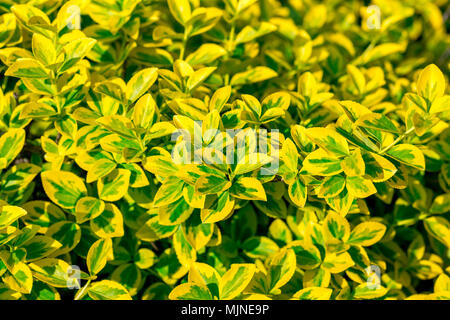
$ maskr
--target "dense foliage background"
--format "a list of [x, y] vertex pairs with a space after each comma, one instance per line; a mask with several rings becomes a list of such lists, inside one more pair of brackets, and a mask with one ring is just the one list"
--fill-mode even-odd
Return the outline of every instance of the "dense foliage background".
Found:
[[[445, 0], [310, 1], [294, 0], [44, 0], [0, 1], [0, 299], [450, 299], [450, 99], [448, 85], [450, 62], [450, 3]], [[224, 144], [245, 157], [225, 161]], [[188, 135], [174, 136], [179, 128]]]

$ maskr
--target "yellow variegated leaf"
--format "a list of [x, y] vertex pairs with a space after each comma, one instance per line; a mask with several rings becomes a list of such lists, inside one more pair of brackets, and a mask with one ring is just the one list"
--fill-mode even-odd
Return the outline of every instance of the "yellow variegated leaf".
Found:
[[21, 298], [22, 294], [19, 292], [11, 289], [5, 284], [1, 284], [0, 287], [0, 299], [3, 300], [18, 300]]
[[159, 210], [159, 221], [162, 225], [167, 226], [171, 226], [175, 225], [180, 224], [188, 219], [191, 215], [194, 210], [194, 208], [189, 205], [184, 199], [185, 198], [181, 197], [179, 199], [173, 202], [166, 206], [162, 206], [158, 208]]
[[47, 66], [52, 64], [56, 62], [57, 53], [53, 42], [49, 39], [41, 34], [35, 33], [32, 39], [32, 47], [34, 56], [42, 63]]
[[448, 112], [450, 109], [450, 95], [446, 95], [439, 98], [436, 98], [431, 105], [429, 112], [432, 114], [434, 114], [444, 112]]
[[194, 89], [207, 79], [217, 68], [215, 67], [206, 67], [200, 69], [196, 71], [192, 74], [189, 77], [186, 85], [189, 90], [190, 91]]
[[301, 169], [300, 174], [314, 175], [327, 176], [331, 176], [340, 173], [343, 169], [341, 165], [341, 160], [335, 157], [332, 157], [323, 149], [320, 148], [312, 152], [307, 155], [302, 164], [303, 165]]
[[217, 136], [218, 132], [217, 133], [220, 123], [220, 115], [218, 111], [216, 110], [211, 110], [206, 116], [203, 122], [202, 123], [202, 138], [204, 143], [206, 144], [210, 144]]
[[208, 174], [200, 177], [195, 184], [195, 188], [196, 192], [199, 192], [205, 194], [214, 194], [219, 193], [226, 190], [230, 188], [231, 184], [231, 182], [227, 180], [223, 177], [214, 175], [208, 175]]
[[5, 73], [6, 76], [11, 76], [21, 78], [49, 78], [49, 71], [41, 63], [34, 59], [28, 58], [21, 58], [16, 61], [13, 65], [11, 65]]
[[350, 176], [346, 178], [346, 186], [348, 193], [356, 198], [365, 198], [377, 192], [377, 191], [374, 185], [371, 180], [366, 179], [360, 176]]
[[0, 254], [0, 260], [7, 269], [7, 272], [3, 276], [3, 282], [11, 289], [25, 294], [29, 294], [31, 292], [33, 284], [33, 276], [31, 271], [28, 265], [20, 260], [18, 256], [14, 252], [2, 251]]
[[123, 169], [116, 169], [106, 176], [98, 180], [97, 185], [98, 193], [100, 199], [107, 201], [117, 201], [123, 197], [127, 193], [129, 185], [131, 173], [129, 170]]
[[204, 208], [205, 204], [206, 196], [207, 195], [199, 194], [196, 192], [194, 187], [190, 185], [186, 185], [184, 189], [183, 190], [183, 197], [186, 202], [192, 207], [199, 209], [200, 209]]
[[20, 115], [21, 120], [22, 119], [33, 118], [47, 118], [53, 116], [57, 114], [57, 110], [52, 106], [48, 104], [39, 102], [31, 102], [25, 104]]
[[186, 57], [186, 62], [190, 64], [191, 66], [204, 65], [208, 64], [216, 60], [226, 54], [227, 51], [219, 45], [211, 43], [201, 45], [196, 51], [195, 51]]
[[430, 213], [434, 214], [438, 214], [445, 213], [450, 211], [450, 193], [446, 193], [438, 196], [434, 199], [432, 204], [429, 210]]
[[290, 96], [288, 93], [284, 92], [278, 92], [273, 94], [272, 94], [265, 98], [262, 102], [262, 106], [263, 110], [266, 110], [274, 108], [280, 108], [284, 110], [288, 110], [290, 103]]
[[267, 123], [275, 120], [280, 117], [282, 117], [284, 116], [286, 111], [281, 108], [271, 108], [273, 109], [269, 109], [261, 116], [260, 121], [262, 123]]
[[179, 228], [175, 233], [173, 237], [173, 247], [180, 263], [181, 264], [187, 267], [189, 267], [192, 263], [196, 261], [197, 257], [196, 251], [187, 240], [182, 228]]
[[248, 200], [259, 200], [266, 201], [267, 197], [266, 198], [266, 193], [260, 181], [255, 178], [245, 177], [241, 177], [235, 181], [234, 181], [230, 189], [230, 194], [234, 197], [241, 199]]
[[16, 157], [21, 151], [24, 145], [25, 141], [25, 130], [21, 129], [10, 129], [0, 137], [0, 159], [5, 159], [3, 164], [0, 163], [0, 169], [6, 168]]
[[[288, 226], [283, 220], [279, 219], [275, 219], [270, 225], [268, 234], [269, 234], [271, 238], [279, 242], [284, 243], [290, 243], [292, 241], [293, 237], [292, 233]], [[247, 231], [246, 227], [243, 229]]]
[[450, 248], [450, 224], [446, 218], [433, 216], [424, 220], [424, 225], [429, 234], [438, 240], [442, 243], [448, 248]]
[[369, 284], [367, 283], [363, 283], [359, 285], [355, 288], [355, 290], [353, 296], [356, 299], [372, 299], [379, 298], [385, 295], [388, 291], [388, 289], [380, 285], [378, 286], [373, 287]]
[[138, 127], [144, 128], [148, 128], [152, 124], [154, 120], [157, 107], [156, 103], [153, 98], [150, 94], [146, 94], [139, 98], [139, 99], [135, 105], [133, 111], [133, 123]]
[[86, 37], [82, 37], [71, 41], [64, 45], [63, 49], [65, 53], [64, 61], [57, 71], [62, 72], [66, 71], [72, 67], [78, 62], [86, 56], [95, 44], [97, 40], [90, 38]]
[[219, 112], [223, 109], [224, 106], [228, 101], [230, 97], [232, 88], [230, 87], [232, 86], [227, 86], [219, 89], [215, 92], [211, 98], [209, 105], [209, 111], [216, 110]]
[[292, 277], [295, 271], [296, 267], [296, 257], [294, 251], [291, 249], [282, 249], [279, 253], [272, 256], [269, 263], [268, 274], [270, 280], [269, 285], [269, 290], [275, 290], [280, 288], [288, 282]]
[[110, 173], [116, 168], [117, 164], [113, 161], [112, 161], [107, 158], [103, 158], [96, 161], [89, 167], [88, 174], [87, 173], [86, 181], [87, 183], [91, 183], [97, 180], [106, 176]]
[[0, 229], [2, 229], [10, 225], [20, 218], [21, 217], [26, 215], [28, 211], [26, 211], [20, 207], [16, 206], [4, 205], [5, 206], [0, 206]]
[[131, 120], [124, 116], [117, 115], [114, 115], [110, 116], [105, 116], [98, 119], [95, 121], [105, 127], [107, 129], [118, 134], [131, 139], [135, 138], [135, 134], [134, 133], [131, 129], [132, 128], [132, 124]]
[[366, 64], [375, 60], [380, 59], [385, 57], [396, 53], [403, 52], [406, 48], [405, 44], [399, 43], [384, 43], [377, 46], [370, 48], [370, 50], [366, 50], [359, 58], [354, 61], [355, 65], [361, 65]]
[[21, 206], [29, 213], [22, 218], [27, 224], [32, 224], [40, 226], [40, 232], [45, 233], [48, 227], [57, 222], [60, 221], [66, 220], [65, 213], [57, 206], [50, 202], [42, 201], [39, 200], [27, 202]]
[[218, 272], [213, 268], [207, 264], [203, 263], [196, 262], [191, 265], [189, 272], [188, 279], [189, 283], [194, 283], [201, 286], [207, 286], [213, 297], [219, 298], [219, 289], [221, 278]]
[[323, 224], [323, 228], [325, 236], [328, 242], [333, 243], [339, 243], [339, 241], [347, 241], [350, 234], [350, 225], [346, 219], [340, 215], [333, 212], [329, 212], [326, 217]]
[[340, 106], [342, 107], [345, 113], [348, 117], [350, 120], [355, 121], [365, 114], [370, 113], [372, 112], [366, 107], [359, 103], [353, 101], [347, 100], [343, 100], [345, 101], [339, 101]]
[[167, 0], [170, 11], [175, 19], [180, 23], [180, 24], [185, 25], [187, 21], [191, 18], [191, 7], [189, 1], [190, 0]]
[[300, 177], [298, 177], [289, 185], [288, 190], [288, 194], [293, 203], [301, 208], [305, 206], [307, 198], [307, 187]]
[[90, 248], [87, 255], [86, 262], [90, 275], [95, 275], [99, 273], [105, 266], [109, 257], [112, 253], [112, 242], [111, 238], [104, 238], [96, 241]]
[[90, 226], [92, 230], [97, 236], [101, 238], [116, 237], [122, 237], [124, 233], [123, 224], [123, 217], [121, 211], [113, 204], [107, 203], [104, 210], [99, 216], [95, 218], [90, 220]]
[[298, 159], [299, 157], [297, 149], [295, 145], [292, 141], [292, 140], [288, 138], [284, 142], [281, 151], [281, 158], [286, 165], [289, 169], [291, 171], [296, 173], [298, 170]]
[[378, 113], [368, 113], [363, 115], [355, 121], [355, 126], [356, 126], [382, 131], [394, 133], [398, 133], [398, 130], [396, 126], [389, 118], [382, 114]]
[[255, 28], [249, 25], [245, 26], [237, 35], [236, 37], [235, 44], [245, 43], [254, 40], [259, 37], [263, 36], [272, 32], [276, 30], [277, 28], [276, 26], [270, 23], [266, 22], [262, 22]]
[[[124, 103], [126, 98], [126, 90], [127, 90], [125, 82], [120, 78], [116, 78], [112, 80], [107, 80], [97, 83], [94, 88], [94, 91], [99, 93], [103, 95], [102, 100], [108, 101], [108, 99], [112, 99], [115, 100], [114, 103]], [[104, 115], [112, 115], [110, 112]], [[110, 101], [111, 105], [114, 102]]]
[[296, 240], [288, 244], [288, 247], [293, 249], [297, 257], [297, 263], [299, 267], [303, 268], [308, 270], [317, 268], [321, 262], [321, 254], [318, 248], [309, 242], [300, 240]]
[[[40, 31], [39, 24], [43, 26], [43, 28], [50, 26], [50, 21], [48, 17], [44, 12], [37, 8], [31, 5], [25, 4], [16, 4], [11, 7], [11, 11], [15, 14], [16, 18], [27, 28], [33, 31]], [[34, 19], [36, 21], [40, 23], [35, 26], [31, 23]]]
[[351, 257], [349, 253], [345, 252], [341, 252], [343, 253], [327, 253], [321, 267], [330, 272], [331, 273], [340, 273], [346, 270], [351, 267], [355, 264]]
[[142, 273], [135, 263], [126, 263], [128, 264], [123, 264], [116, 268], [112, 274], [111, 279], [124, 286], [127, 290], [131, 296], [135, 296], [139, 290], [142, 280]]
[[366, 87], [366, 83], [365, 78], [363, 74], [359, 69], [354, 66], [350, 64], [348, 65], [347, 66], [347, 71], [351, 79], [353, 84], [357, 90], [360, 95], [363, 95], [365, 91]]
[[126, 97], [129, 104], [133, 103], [135, 101], [145, 93], [153, 84], [156, 80], [158, 76], [158, 70], [155, 68], [148, 68], [142, 70], [138, 72], [128, 81], [126, 89]]
[[207, 205], [201, 211], [201, 219], [203, 223], [214, 223], [225, 219], [229, 216], [233, 209], [235, 204], [235, 200], [231, 197], [229, 192], [225, 191], [218, 195], [212, 195], [211, 198], [206, 198], [205, 202], [208, 201]]
[[409, 246], [407, 252], [409, 261], [421, 260], [423, 257], [425, 253], [425, 245], [423, 237], [419, 233], [414, 239]]
[[214, 229], [214, 224], [206, 223], [202, 223], [200, 215], [193, 215], [183, 224], [182, 228], [186, 239], [193, 248], [197, 251], [206, 246], [211, 239], [213, 235]]
[[308, 128], [305, 132], [308, 137], [315, 143], [322, 148], [328, 152], [333, 156], [346, 156], [350, 154], [349, 151], [348, 144], [345, 138], [335, 131], [331, 129], [327, 128]]
[[269, 163], [273, 160], [273, 158], [263, 153], [253, 153], [249, 155], [244, 156], [241, 160], [238, 153], [238, 162], [235, 167], [234, 172], [235, 175], [242, 175], [249, 172], [254, 171], [260, 168]]
[[49, 227], [45, 235], [50, 237], [56, 240], [62, 244], [62, 247], [57, 250], [54, 254], [55, 257], [58, 254], [63, 254], [71, 251], [77, 246], [80, 241], [81, 237], [81, 228], [75, 223], [68, 221], [61, 221], [56, 223]]
[[400, 144], [391, 148], [386, 154], [394, 159], [407, 165], [415, 168], [421, 170], [425, 170], [425, 159], [423, 153], [420, 149], [413, 145], [409, 144]]
[[220, 299], [225, 300], [230, 300], [240, 295], [245, 288], [250, 282], [255, 272], [255, 265], [251, 264], [232, 264], [230, 268], [223, 276], [221, 281], [219, 290], [220, 294]]
[[305, 72], [299, 77], [298, 84], [298, 91], [302, 96], [307, 97], [312, 97], [317, 91], [317, 82], [314, 76], [311, 72]]
[[169, 237], [178, 229], [178, 225], [174, 225], [170, 226], [160, 224], [158, 216], [155, 216], [146, 221], [146, 223], [137, 231], [136, 236], [137, 238], [143, 241], [148, 241], [150, 242]]
[[429, 280], [435, 278], [440, 274], [442, 274], [443, 270], [439, 264], [433, 261], [423, 259], [423, 260], [412, 262], [410, 265], [410, 269], [418, 279], [425, 280]]
[[177, 166], [175, 165], [170, 157], [166, 157], [161, 155], [162, 156], [151, 156], [146, 158], [143, 165], [146, 170], [158, 176], [165, 178], [169, 176], [174, 175], [178, 170]]
[[239, 86], [247, 84], [259, 82], [273, 78], [279, 75], [275, 71], [267, 67], [259, 66], [254, 68], [247, 71], [235, 74], [231, 79], [230, 85], [235, 86]]
[[435, 282], [434, 287], [434, 292], [450, 292], [450, 277], [444, 273], [440, 274], [442, 275], [439, 275]]
[[194, 283], [186, 283], [179, 285], [172, 290], [169, 295], [169, 300], [212, 300], [211, 293], [206, 285], [201, 285]]
[[386, 226], [380, 223], [376, 222], [364, 222], [357, 225], [352, 231], [347, 241], [348, 244], [364, 246], [370, 246], [379, 241], [384, 235], [386, 231]]
[[294, 294], [293, 299], [304, 300], [329, 300], [333, 291], [333, 290], [329, 288], [315, 287], [309, 287], [298, 291]]
[[363, 156], [363, 160], [365, 165], [365, 174], [374, 182], [382, 182], [387, 180], [394, 176], [397, 171], [397, 169], [390, 161], [385, 158], [374, 153], [364, 152], [362, 156]]
[[184, 79], [190, 77], [195, 71], [190, 64], [185, 61], [181, 59], [177, 59], [179, 60], [176, 60], [173, 66], [173, 69], [176, 75], [181, 78]]
[[303, 287], [307, 288], [308, 287], [320, 287], [325, 288], [329, 286], [331, 279], [331, 273], [323, 268], [315, 268], [317, 269], [306, 270], [303, 279]]
[[47, 257], [53, 253], [57, 250], [62, 247], [61, 243], [47, 236], [34, 236], [31, 240], [27, 241], [22, 247], [27, 251], [26, 261], [33, 261], [41, 259]]
[[174, 176], [166, 179], [159, 189], [155, 196], [154, 201], [154, 207], [160, 207], [165, 206], [170, 204], [182, 197], [184, 183], [178, 178]]
[[140, 165], [133, 163], [129, 163], [127, 164], [122, 164], [122, 167], [127, 170], [130, 171], [130, 183], [129, 183], [132, 188], [139, 188], [147, 186], [150, 184], [145, 173], [141, 167]]
[[345, 185], [346, 181], [344, 177], [340, 175], [337, 175], [333, 176], [325, 177], [319, 189], [318, 190], [318, 196], [321, 197], [328, 198], [332, 198], [339, 195], [345, 187]]
[[341, 215], [346, 216], [350, 209], [354, 201], [355, 197], [349, 194], [347, 190], [345, 188], [340, 194], [335, 197], [331, 198], [325, 198], [325, 199], [327, 203], [330, 207]]
[[79, 199], [87, 195], [87, 190], [83, 180], [71, 172], [63, 171], [46, 171], [41, 173], [41, 178], [45, 192], [52, 201], [63, 208], [69, 209], [74, 207]]
[[137, 255], [135, 262], [136, 266], [141, 269], [147, 269], [154, 265], [158, 258], [156, 254], [151, 250], [146, 248], [142, 248], [138, 250]]
[[190, 19], [186, 22], [185, 27], [185, 33], [191, 37], [208, 31], [214, 27], [220, 19], [224, 12], [218, 8], [210, 7], [206, 8], [204, 7], [200, 7], [193, 10], [193, 11]]
[[446, 85], [444, 76], [438, 67], [434, 64], [430, 64], [420, 73], [419, 78], [417, 84], [417, 93], [426, 99], [432, 102], [436, 99], [444, 95]]
[[71, 283], [70, 275], [72, 267], [66, 262], [64, 260], [52, 258], [48, 258], [40, 260], [29, 265], [32, 271], [35, 278], [56, 288], [67, 288]]
[[88, 288], [88, 293], [91, 298], [95, 300], [132, 300], [131, 296], [125, 287], [118, 283], [114, 281], [108, 280], [104, 280], [92, 283]]

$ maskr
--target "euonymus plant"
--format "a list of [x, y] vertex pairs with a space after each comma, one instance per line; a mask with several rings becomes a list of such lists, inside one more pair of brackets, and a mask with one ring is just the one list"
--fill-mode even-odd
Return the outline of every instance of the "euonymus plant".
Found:
[[449, 1], [245, 0], [0, 0], [0, 299], [450, 299], [450, 97], [448, 88], [450, 45]]

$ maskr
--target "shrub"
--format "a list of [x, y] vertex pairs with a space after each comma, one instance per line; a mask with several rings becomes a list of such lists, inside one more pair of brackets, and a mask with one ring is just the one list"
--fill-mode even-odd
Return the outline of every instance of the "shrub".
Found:
[[287, 299], [450, 299], [450, 128], [450, 96], [446, 84], [449, 68], [449, 22], [443, 19], [446, 1], [383, 1], [343, 1], [245, 0], [207, 1], [196, 0], [18, 1], [0, 1], [0, 87], [0, 299]]

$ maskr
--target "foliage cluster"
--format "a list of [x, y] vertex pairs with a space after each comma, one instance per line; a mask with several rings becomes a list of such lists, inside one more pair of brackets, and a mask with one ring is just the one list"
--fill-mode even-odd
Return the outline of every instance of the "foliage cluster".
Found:
[[[385, 0], [362, 1], [262, 0], [0, 0], [0, 299], [450, 299], [450, 97], [448, 88], [450, 45], [449, 1]], [[245, 157], [229, 160], [221, 147], [228, 146]], [[82, 280], [78, 291], [68, 288], [78, 276]], [[195, 138], [173, 137], [180, 130]]]

